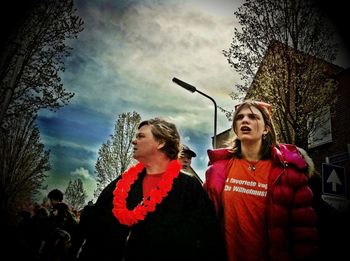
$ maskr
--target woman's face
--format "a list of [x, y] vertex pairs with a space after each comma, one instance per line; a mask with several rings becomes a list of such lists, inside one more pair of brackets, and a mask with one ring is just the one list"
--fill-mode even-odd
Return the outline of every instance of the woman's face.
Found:
[[259, 109], [253, 106], [249, 107], [245, 106], [237, 113], [236, 118], [234, 124], [234, 130], [238, 138], [242, 142], [256, 142], [261, 140], [263, 135], [268, 133], [266, 128], [264, 120], [262, 114]]

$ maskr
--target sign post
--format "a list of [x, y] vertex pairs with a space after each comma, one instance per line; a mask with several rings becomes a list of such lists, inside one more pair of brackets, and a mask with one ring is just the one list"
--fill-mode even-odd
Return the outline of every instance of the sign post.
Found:
[[322, 186], [323, 192], [324, 194], [343, 198], [346, 198], [346, 192], [347, 186], [346, 181], [345, 168], [340, 166], [324, 163], [322, 165]]

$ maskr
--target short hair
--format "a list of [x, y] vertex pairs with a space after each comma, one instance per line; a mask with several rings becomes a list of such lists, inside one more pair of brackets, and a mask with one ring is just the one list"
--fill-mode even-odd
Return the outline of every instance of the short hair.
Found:
[[166, 154], [168, 158], [172, 160], [177, 159], [179, 154], [180, 148], [180, 136], [176, 127], [175, 124], [172, 123], [160, 118], [155, 118], [143, 121], [139, 124], [138, 129], [146, 125], [151, 126], [151, 131], [154, 137], [157, 141], [161, 141], [166, 144], [160, 149]]
[[64, 197], [64, 195], [62, 191], [58, 189], [55, 189], [51, 190], [48, 194], [48, 198], [51, 200], [56, 200], [62, 202]]

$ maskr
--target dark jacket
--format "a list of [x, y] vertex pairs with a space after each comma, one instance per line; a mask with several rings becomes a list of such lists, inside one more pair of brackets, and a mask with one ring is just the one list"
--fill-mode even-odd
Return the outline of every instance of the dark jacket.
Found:
[[[268, 180], [267, 204], [268, 240], [270, 248], [270, 260], [316, 260], [319, 252], [318, 245], [317, 216], [312, 206], [312, 192], [308, 185], [308, 166], [304, 158], [295, 145], [282, 144], [273, 148], [272, 155], [273, 167]], [[218, 216], [221, 216], [222, 211], [221, 206], [221, 194], [227, 175], [230, 163], [233, 156], [228, 149], [217, 149], [208, 151], [210, 163], [206, 173], [206, 179], [204, 186], [210, 197], [214, 203]]]
[[[125, 225], [121, 225], [112, 213], [113, 191], [119, 178], [107, 186], [102, 192], [89, 216], [84, 218], [89, 220], [81, 220], [89, 230], [85, 232], [87, 238], [80, 254], [80, 260], [139, 260], [151, 261], [164, 260], [189, 260], [193, 261], [200, 260], [224, 260], [225, 254], [225, 246], [213, 205], [197, 179], [181, 172], [174, 180], [172, 189], [160, 204], [156, 206], [156, 210], [147, 214], [146, 218], [130, 228]], [[143, 171], [132, 186], [127, 199], [128, 208], [132, 210], [142, 199], [142, 181], [146, 171]]]

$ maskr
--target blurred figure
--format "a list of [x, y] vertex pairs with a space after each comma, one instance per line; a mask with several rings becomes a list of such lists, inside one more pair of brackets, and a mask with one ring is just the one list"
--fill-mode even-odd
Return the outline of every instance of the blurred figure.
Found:
[[79, 226], [78, 222], [75, 217], [70, 208], [66, 203], [63, 202], [53, 203], [51, 214], [49, 218], [49, 227], [48, 232], [40, 251], [41, 260], [55, 260], [51, 258], [60, 258], [56, 260], [75, 260], [76, 253], [79, 246], [80, 240]]
[[34, 214], [31, 219], [29, 228], [30, 228], [27, 238], [30, 245], [34, 252], [39, 256], [41, 250], [50, 232], [51, 227], [50, 218], [50, 213], [48, 209], [42, 206], [41, 206], [37, 208], [36, 207]]
[[180, 153], [179, 160], [181, 164], [181, 170], [188, 172], [192, 171], [190, 169], [193, 157], [196, 157], [196, 153], [190, 149], [187, 145], [182, 144], [182, 148]]
[[50, 191], [47, 196], [50, 202], [51, 206], [51, 208], [54, 204], [58, 203], [63, 202], [64, 197], [64, 193], [60, 190], [58, 189], [54, 189]]
[[71, 256], [70, 252], [71, 244], [72, 246], [71, 237], [70, 235], [67, 231], [59, 229], [60, 228], [55, 228], [50, 235], [45, 243], [42, 254], [40, 260], [45, 261], [71, 261], [75, 260], [75, 258]]

